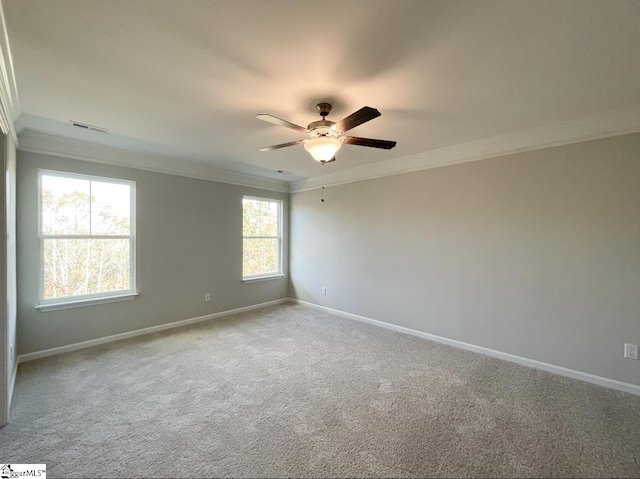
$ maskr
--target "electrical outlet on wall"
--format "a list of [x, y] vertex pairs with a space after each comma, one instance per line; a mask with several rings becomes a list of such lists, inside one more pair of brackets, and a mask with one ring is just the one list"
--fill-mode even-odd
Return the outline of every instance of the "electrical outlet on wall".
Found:
[[211, 300], [211, 295], [210, 293], [206, 293], [205, 296], [205, 302], [210, 302]]
[[326, 295], [326, 287], [322, 287], [322, 295]]
[[633, 360], [638, 360], [638, 345], [630, 344], [626, 343], [628, 344], [624, 344], [624, 358], [635, 359]]

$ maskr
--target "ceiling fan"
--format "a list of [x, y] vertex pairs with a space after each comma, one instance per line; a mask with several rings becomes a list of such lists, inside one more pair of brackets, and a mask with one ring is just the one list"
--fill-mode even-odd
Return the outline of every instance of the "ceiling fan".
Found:
[[330, 103], [320, 103], [315, 107], [323, 120], [311, 122], [306, 128], [267, 114], [258, 114], [255, 118], [298, 131], [309, 136], [309, 139], [302, 139], [286, 143], [260, 148], [260, 151], [269, 151], [303, 143], [305, 148], [315, 160], [322, 164], [329, 163], [335, 161], [335, 154], [343, 144], [362, 146], [385, 149], [393, 149], [397, 142], [384, 140], [345, 136], [345, 132], [382, 115], [377, 109], [366, 106], [338, 122], [334, 122], [326, 119], [332, 108]]

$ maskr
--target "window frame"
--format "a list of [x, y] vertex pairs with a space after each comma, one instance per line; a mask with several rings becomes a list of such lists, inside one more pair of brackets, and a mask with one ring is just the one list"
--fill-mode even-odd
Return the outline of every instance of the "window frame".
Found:
[[[281, 278], [285, 276], [283, 272], [283, 200], [271, 198], [260, 197], [249, 195], [243, 195], [242, 200], [242, 276], [242, 281], [246, 283], [262, 281]], [[278, 239], [277, 253], [278, 255], [277, 262], [277, 271], [263, 274], [244, 276], [244, 240], [248, 238]], [[251, 200], [273, 203], [277, 203], [278, 219], [277, 237], [271, 236], [244, 236], [244, 199]]]
[[[35, 309], [46, 311], [86, 306], [93, 304], [97, 304], [134, 299], [138, 295], [136, 288], [136, 182], [131, 180], [45, 169], [38, 169], [37, 194], [37, 221], [39, 249], [38, 294], [38, 303]], [[130, 230], [129, 235], [47, 235], [43, 233], [42, 189], [44, 176], [54, 176], [64, 178], [115, 184], [130, 186]], [[45, 284], [44, 262], [45, 239], [66, 239], [129, 239], [130, 245], [130, 285], [128, 289], [97, 293], [85, 294], [44, 299]]]

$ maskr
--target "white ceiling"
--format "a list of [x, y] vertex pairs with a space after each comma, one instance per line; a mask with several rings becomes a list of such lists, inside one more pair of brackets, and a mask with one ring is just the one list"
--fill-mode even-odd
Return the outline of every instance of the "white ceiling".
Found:
[[[22, 111], [17, 127], [149, 153], [161, 154], [269, 178], [300, 180], [441, 148], [640, 105], [640, 1], [394, 1], [366, 0], [362, 1], [62, 0], [2, 0]], [[297, 132], [256, 120], [256, 113], [269, 113], [304, 126], [319, 118], [313, 106], [323, 99], [335, 104], [329, 119], [336, 121], [365, 105], [380, 109], [382, 116], [351, 131], [354, 136], [396, 140], [399, 146], [389, 151], [344, 145], [336, 162], [322, 168], [299, 146], [263, 153], [257, 148], [302, 138]], [[88, 132], [69, 126], [69, 119], [109, 128], [109, 134]], [[281, 169], [294, 173], [286, 177], [274, 172]]]

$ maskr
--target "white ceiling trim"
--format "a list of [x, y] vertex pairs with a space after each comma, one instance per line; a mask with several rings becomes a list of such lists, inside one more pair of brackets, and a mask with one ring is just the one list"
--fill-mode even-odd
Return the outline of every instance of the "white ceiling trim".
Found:
[[27, 129], [19, 134], [19, 150], [106, 164], [186, 177], [282, 192], [289, 192], [289, 187], [287, 182], [258, 177], [253, 175], [221, 169], [202, 163], [176, 158], [126, 150], [79, 140], [66, 138]]
[[[640, 108], [636, 108], [595, 115], [532, 129], [467, 143], [353, 168], [337, 173], [324, 176], [324, 186], [332, 186], [433, 168], [486, 159], [545, 148], [564, 145], [640, 131]], [[290, 183], [292, 192], [321, 188], [322, 182], [320, 177]]]
[[19, 116], [21, 112], [16, 83], [13, 65], [13, 60], [10, 48], [9, 41], [2, 4], [0, 0], [0, 128], [3, 133], [11, 135], [17, 145], [18, 139], [14, 126], [14, 122]]

